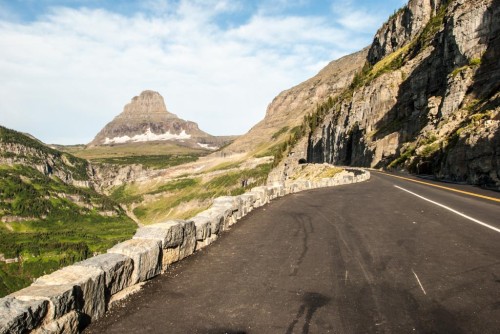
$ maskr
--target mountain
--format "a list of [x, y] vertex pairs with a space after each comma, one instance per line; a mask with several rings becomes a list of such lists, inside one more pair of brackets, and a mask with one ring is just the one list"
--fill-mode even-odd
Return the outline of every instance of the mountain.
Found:
[[233, 153], [248, 152], [254, 150], [260, 146], [276, 142], [277, 137], [286, 135], [291, 133], [294, 127], [300, 125], [305, 115], [315, 111], [316, 107], [330, 96], [336, 95], [351, 83], [352, 79], [356, 73], [363, 65], [367, 55], [368, 49], [364, 49], [358, 52], [331, 62], [315, 76], [300, 84], [279, 94], [271, 103], [267, 109], [265, 118], [257, 124], [246, 134], [238, 138], [230, 145], [223, 150], [227, 153]]
[[0, 126], [0, 297], [30, 284], [33, 279], [58, 268], [86, 258], [97, 252], [103, 252], [116, 243], [130, 237], [137, 226], [117, 203], [96, 191], [96, 169], [84, 160], [51, 148], [34, 138], [13, 130]]
[[[350, 82], [320, 99], [315, 109], [307, 99], [289, 101], [282, 109], [300, 116], [307, 110], [306, 115], [300, 125], [274, 153], [280, 163], [273, 178], [286, 178], [287, 170], [297, 165], [298, 161], [325, 162], [340, 165], [405, 169], [413, 173], [434, 175], [438, 179], [472, 183], [500, 190], [500, 61], [500, 1], [496, 0], [410, 0], [408, 4], [392, 15], [376, 34], [372, 44], [353, 66], [356, 75], [342, 77]], [[309, 80], [295, 88], [302, 87], [294, 96], [306, 95], [316, 86]], [[275, 117], [269, 112], [260, 124], [270, 124]], [[278, 96], [275, 101], [287, 95], [287, 91]], [[325, 79], [330, 88], [331, 80]], [[246, 136], [251, 136], [256, 127]]]
[[194, 148], [210, 150], [215, 150], [224, 145], [233, 139], [232, 137], [217, 137], [210, 135], [199, 129], [198, 125], [194, 122], [184, 120], [169, 112], [166, 107], [163, 98], [158, 92], [147, 90], [142, 92], [139, 96], [134, 97], [124, 108], [123, 112], [117, 116], [100, 131], [89, 145], [90, 147], [96, 146], [144, 142], [165, 141], [174, 142], [181, 146], [186, 146]]
[[412, 172], [422, 174], [432, 174], [441, 179], [466, 182], [500, 189], [500, 92], [500, 8], [498, 0], [441, 1], [421, 0], [412, 0], [393, 17], [378, 31], [368, 54], [364, 68], [352, 83], [349, 92], [325, 115], [315, 131], [310, 136], [307, 160], [312, 161], [382, 168], [404, 168]]

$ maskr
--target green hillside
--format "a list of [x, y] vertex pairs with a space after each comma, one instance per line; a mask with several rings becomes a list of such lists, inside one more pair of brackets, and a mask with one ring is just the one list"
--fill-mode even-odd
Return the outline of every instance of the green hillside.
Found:
[[[87, 174], [88, 162], [84, 160], [48, 147], [42, 143], [18, 132], [0, 127], [0, 297], [30, 284], [34, 278], [53, 271], [61, 267], [86, 258], [96, 253], [104, 252], [113, 245], [132, 236], [136, 228], [135, 224], [124, 212], [116, 202], [90, 188], [72, 186], [71, 180], [90, 181]], [[50, 166], [43, 172], [37, 170], [38, 166]], [[55, 175], [63, 175], [68, 176], [63, 180]]]

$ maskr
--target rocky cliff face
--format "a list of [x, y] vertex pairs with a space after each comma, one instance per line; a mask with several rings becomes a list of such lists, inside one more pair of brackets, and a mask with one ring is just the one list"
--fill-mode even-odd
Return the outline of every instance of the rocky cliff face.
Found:
[[[276, 139], [274, 135], [282, 129], [287, 128], [291, 131], [293, 127], [300, 125], [305, 115], [314, 111], [318, 104], [330, 96], [337, 94], [347, 87], [350, 83], [354, 75], [363, 65], [367, 55], [368, 49], [364, 50], [331, 62], [314, 77], [294, 87], [279, 94], [271, 103], [267, 109], [265, 118], [251, 129], [248, 133], [240, 137], [233, 143], [223, 150], [228, 153], [243, 152], [252, 151], [260, 145], [271, 142]], [[282, 135], [289, 134], [285, 130]]]
[[348, 88], [336, 97], [336, 103], [319, 120], [309, 135], [306, 159], [311, 162], [327, 162], [335, 164], [377, 167], [404, 168], [417, 173], [433, 174], [440, 178], [480, 184], [500, 189], [500, 138], [499, 123], [500, 47], [499, 43], [500, 9], [499, 0], [452, 0], [448, 1], [412, 0], [406, 6], [395, 14], [377, 33], [367, 55], [365, 64]]
[[157, 92], [147, 90], [142, 92], [139, 96], [134, 97], [130, 103], [125, 106], [123, 112], [117, 116], [99, 132], [89, 146], [120, 144], [137, 142], [160, 141], [173, 141], [180, 145], [203, 149], [216, 149], [226, 143], [224, 138], [220, 138], [212, 136], [200, 130], [196, 123], [178, 118], [175, 114], [168, 112], [162, 96]]
[[[51, 148], [32, 137], [0, 126], [0, 169], [1, 173], [0, 210], [0, 221], [5, 223], [29, 220], [45, 219], [54, 214], [51, 205], [58, 201], [67, 201], [77, 206], [70, 208], [75, 214], [79, 209], [82, 216], [88, 216], [90, 211], [94, 210], [100, 216], [117, 216], [123, 214], [117, 203], [113, 203], [95, 191], [103, 189], [116, 183], [125, 182], [124, 173], [106, 166], [93, 166], [87, 161]], [[141, 171], [135, 170], [128, 173], [135, 177]], [[105, 177], [114, 176], [112, 180]]]
[[0, 165], [14, 166], [15, 165], [23, 165], [37, 170], [47, 176], [55, 176], [65, 183], [71, 185], [89, 188], [93, 185], [89, 175], [91, 168], [90, 164], [85, 160], [77, 158], [69, 154], [63, 153], [47, 146], [32, 137], [23, 134], [0, 126]]

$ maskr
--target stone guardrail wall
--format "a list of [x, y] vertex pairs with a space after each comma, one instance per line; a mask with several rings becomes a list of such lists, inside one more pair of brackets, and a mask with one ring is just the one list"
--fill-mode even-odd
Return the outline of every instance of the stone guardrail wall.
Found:
[[172, 220], [162, 223], [140, 227], [132, 239], [119, 243], [106, 252], [39, 278], [30, 286], [0, 299], [0, 334], [9, 333], [79, 333], [92, 321], [101, 317], [118, 300], [122, 299], [148, 280], [166, 271], [170, 265], [213, 243], [221, 233], [255, 208], [265, 205], [275, 198], [305, 190], [360, 182], [370, 179], [370, 171], [352, 169], [338, 174], [333, 177], [317, 181], [299, 180], [253, 188], [250, 192], [237, 196], [227, 196], [216, 198], [210, 208], [187, 220]]

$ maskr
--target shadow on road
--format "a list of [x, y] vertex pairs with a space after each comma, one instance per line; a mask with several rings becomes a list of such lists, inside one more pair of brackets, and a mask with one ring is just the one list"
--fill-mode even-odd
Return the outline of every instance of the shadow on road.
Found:
[[306, 334], [309, 333], [309, 328], [311, 320], [316, 310], [326, 305], [330, 302], [331, 298], [318, 293], [310, 292], [306, 292], [303, 297], [301, 305], [294, 320], [290, 324], [285, 334], [289, 334], [293, 333], [294, 328], [305, 313], [306, 314], [302, 331], [302, 334]]

